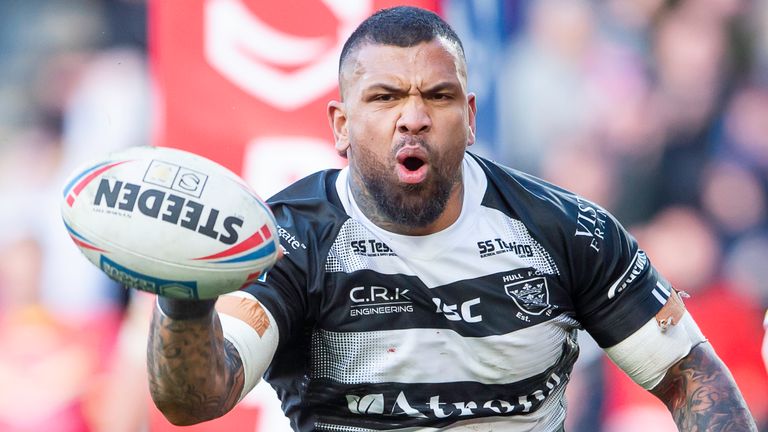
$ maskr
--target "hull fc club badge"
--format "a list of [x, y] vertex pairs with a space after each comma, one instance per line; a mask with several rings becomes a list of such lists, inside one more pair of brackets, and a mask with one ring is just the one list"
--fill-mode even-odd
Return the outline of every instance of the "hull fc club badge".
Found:
[[514, 282], [505, 285], [505, 291], [522, 311], [531, 315], [539, 315], [546, 311], [552, 307], [549, 303], [549, 293], [546, 278], [542, 277], [533, 278]]

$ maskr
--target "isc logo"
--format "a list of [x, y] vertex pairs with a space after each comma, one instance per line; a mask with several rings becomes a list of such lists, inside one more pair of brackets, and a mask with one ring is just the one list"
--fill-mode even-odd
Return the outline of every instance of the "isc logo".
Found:
[[473, 315], [471, 308], [480, 303], [480, 298], [475, 298], [464, 302], [460, 304], [449, 304], [438, 298], [432, 298], [432, 300], [435, 304], [437, 308], [435, 313], [442, 313], [448, 320], [455, 321], [464, 321], [468, 323], [482, 322], [482, 314]]

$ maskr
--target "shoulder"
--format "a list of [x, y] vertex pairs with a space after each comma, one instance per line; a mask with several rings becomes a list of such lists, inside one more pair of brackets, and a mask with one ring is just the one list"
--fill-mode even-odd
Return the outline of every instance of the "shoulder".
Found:
[[569, 191], [530, 174], [524, 172], [510, 167], [490, 159], [468, 152], [468, 154], [483, 170], [486, 174], [490, 183], [496, 184], [502, 187], [509, 187], [518, 192], [525, 192], [543, 199], [549, 199], [563, 195], [573, 195]]
[[339, 198], [335, 184], [341, 170], [329, 169], [312, 174], [297, 181], [271, 197], [266, 201], [275, 216], [279, 236], [286, 255], [293, 259], [303, 262], [313, 256], [317, 259], [322, 259], [323, 252], [330, 247], [328, 243], [333, 238], [345, 221], [349, 218]]
[[587, 282], [594, 281], [596, 271], [612, 276], [617, 270], [613, 267], [630, 265], [639, 247], [633, 237], [611, 213], [598, 204], [577, 194], [536, 177], [479, 157], [473, 156], [485, 172], [488, 180], [488, 186], [483, 199], [483, 205], [503, 212], [522, 223], [534, 238], [538, 241], [566, 268], [572, 269], [575, 273], [571, 275], [575, 286], [583, 287]]
[[335, 185], [340, 169], [327, 169], [304, 177], [296, 181], [266, 200], [270, 206], [277, 206], [295, 204], [300, 202], [317, 201], [322, 202], [324, 201], [332, 204], [339, 203], [338, 196]]
[[336, 169], [329, 169], [312, 174], [297, 181], [271, 197], [266, 202], [275, 214], [278, 224], [292, 222], [285, 219], [305, 219], [309, 221], [331, 221], [338, 218], [345, 218], [346, 214], [336, 189], [336, 183], [340, 170]]
[[488, 183], [482, 202], [483, 206], [498, 210], [530, 227], [540, 227], [544, 232], [557, 233], [568, 238], [587, 237], [578, 233], [588, 230], [592, 232], [600, 229], [602, 225], [613, 217], [599, 205], [577, 194], [532, 175], [509, 167], [476, 155], [470, 154], [485, 173]]

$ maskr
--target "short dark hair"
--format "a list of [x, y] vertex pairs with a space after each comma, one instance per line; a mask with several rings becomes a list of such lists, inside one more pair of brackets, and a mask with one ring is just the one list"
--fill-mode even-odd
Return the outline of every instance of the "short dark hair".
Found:
[[348, 56], [363, 43], [371, 43], [404, 47], [410, 47], [442, 37], [455, 44], [461, 59], [466, 62], [463, 45], [454, 30], [440, 17], [431, 11], [411, 6], [399, 6], [380, 10], [362, 22], [350, 36], [343, 46], [339, 62], [339, 71]]

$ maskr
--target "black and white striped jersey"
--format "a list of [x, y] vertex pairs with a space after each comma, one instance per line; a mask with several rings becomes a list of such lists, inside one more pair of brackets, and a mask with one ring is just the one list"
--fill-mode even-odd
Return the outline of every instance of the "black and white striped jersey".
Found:
[[643, 326], [664, 305], [672, 287], [656, 272], [631, 236], [602, 208], [574, 194], [467, 152], [462, 166], [465, 189], [462, 213], [453, 225], [439, 233], [416, 237], [399, 235], [378, 228], [361, 213], [348, 190], [346, 169], [325, 171], [306, 177], [269, 200], [279, 225], [279, 232], [286, 255], [261, 282], [247, 288], [273, 315], [279, 330], [279, 346], [265, 377], [274, 386], [295, 429], [301, 431], [339, 431], [464, 429], [478, 424], [505, 431], [548, 431], [560, 429], [565, 416], [564, 389], [578, 352], [575, 330], [583, 326], [603, 348], [613, 346]]

